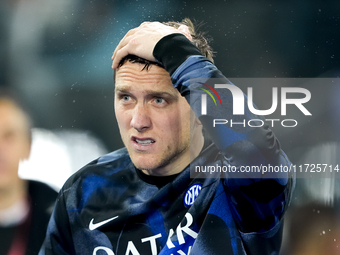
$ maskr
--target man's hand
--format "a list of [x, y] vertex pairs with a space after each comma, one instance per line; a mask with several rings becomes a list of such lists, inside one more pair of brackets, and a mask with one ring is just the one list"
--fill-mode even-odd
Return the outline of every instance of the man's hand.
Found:
[[114, 52], [112, 58], [113, 61], [112, 66], [113, 70], [117, 68], [120, 60], [129, 54], [132, 54], [151, 61], [155, 61], [153, 54], [154, 48], [158, 41], [164, 37], [170, 34], [177, 33], [181, 33], [185, 35], [189, 40], [192, 40], [188, 27], [184, 25], [182, 25], [177, 29], [163, 24], [159, 22], [144, 22], [138, 27], [130, 30], [119, 43]]

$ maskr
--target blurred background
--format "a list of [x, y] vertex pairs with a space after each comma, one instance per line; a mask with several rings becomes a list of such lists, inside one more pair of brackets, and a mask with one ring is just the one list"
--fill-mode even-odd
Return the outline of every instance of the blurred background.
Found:
[[[22, 163], [21, 174], [24, 178], [42, 180], [58, 190], [69, 175], [88, 162], [105, 153], [122, 147], [113, 109], [113, 73], [110, 59], [115, 47], [127, 31], [145, 21], [180, 21], [184, 16], [196, 20], [212, 39], [211, 44], [216, 53], [215, 64], [234, 83], [240, 79], [259, 78], [312, 78], [312, 82], [306, 82], [303, 86], [311, 91], [312, 98], [307, 107], [313, 114], [309, 117], [292, 115], [301, 120], [296, 128], [273, 127], [283, 148], [294, 164], [315, 163], [339, 164], [340, 149], [339, 145], [340, 85], [337, 78], [340, 73], [340, 2], [327, 0], [277, 1], [224, 0], [155, 1], [55, 0], [1, 0], [0, 5], [0, 86], [14, 90], [27, 108], [34, 121], [33, 146], [30, 161]], [[282, 254], [340, 254], [338, 218], [340, 189], [336, 178], [299, 178], [290, 209], [287, 215]], [[262, 98], [268, 90], [259, 90], [255, 102], [262, 109], [268, 109], [268, 102]], [[246, 85], [239, 84], [240, 88], [246, 89]]]

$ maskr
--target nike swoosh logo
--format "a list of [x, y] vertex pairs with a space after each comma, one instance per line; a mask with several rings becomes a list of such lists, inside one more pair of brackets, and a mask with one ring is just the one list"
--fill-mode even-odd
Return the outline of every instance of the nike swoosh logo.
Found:
[[89, 225], [89, 230], [91, 230], [91, 231], [96, 229], [101, 226], [106, 224], [111, 221], [119, 217], [117, 216], [110, 218], [106, 220], [96, 223], [93, 223], [94, 219], [93, 217]]

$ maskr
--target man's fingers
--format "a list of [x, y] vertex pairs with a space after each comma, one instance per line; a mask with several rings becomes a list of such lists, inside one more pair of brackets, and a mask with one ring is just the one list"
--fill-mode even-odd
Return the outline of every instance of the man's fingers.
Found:
[[[134, 34], [129, 34], [131, 35], [127, 35], [124, 37], [116, 48], [113, 54], [112, 59], [114, 62], [118, 62], [118, 64], [121, 58], [118, 58], [122, 55], [117, 56], [117, 52], [121, 50], [123, 48], [129, 47], [130, 44], [135, 44], [134, 42], [135, 38]], [[123, 55], [122, 57], [124, 57]]]
[[126, 34], [121, 40], [115, 50], [111, 58], [113, 60], [115, 57], [117, 50], [121, 49], [123, 47], [127, 44], [128, 44], [129, 40], [129, 36], [131, 39], [131, 36], [135, 34], [137, 29], [138, 28], [134, 28], [134, 29], [129, 30]]
[[150, 24], [152, 22], [146, 22], [148, 21], [141, 23], [139, 27], [143, 27]]
[[184, 33], [190, 41], [190, 34], [187, 27], [183, 27], [179, 30], [169, 26], [163, 24], [159, 22], [143, 22], [139, 27], [129, 30], [128, 32], [120, 42], [116, 48], [112, 56], [113, 63], [112, 64], [112, 68], [116, 69], [119, 63], [122, 58], [129, 54], [133, 54], [151, 61], [154, 61], [153, 50], [157, 42], [163, 37], [169, 34], [174, 33]]
[[120, 46], [120, 47], [115, 50], [113, 58], [112, 68], [115, 69], [118, 67], [119, 63], [121, 60], [122, 59], [129, 54], [137, 54], [135, 53], [142, 50], [138, 50], [141, 48], [141, 42], [140, 44], [141, 39], [140, 38], [133, 35], [129, 35], [131, 36], [126, 37], [124, 41]]
[[129, 54], [128, 47], [129, 46], [127, 46], [120, 48], [121, 49], [115, 51], [115, 55], [113, 59], [112, 65], [112, 69], [116, 69], [118, 67], [120, 60], [124, 57]]

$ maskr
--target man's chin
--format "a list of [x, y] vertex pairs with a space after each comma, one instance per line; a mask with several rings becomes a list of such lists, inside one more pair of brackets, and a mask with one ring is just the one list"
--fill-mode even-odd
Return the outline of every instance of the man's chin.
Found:
[[151, 162], [146, 159], [147, 158], [141, 159], [136, 159], [132, 158], [132, 161], [135, 167], [140, 170], [144, 170], [149, 172], [154, 170], [158, 167], [160, 165], [155, 162]]
[[146, 158], [142, 159], [134, 160], [132, 157], [132, 161], [134, 165], [137, 169], [141, 170], [145, 173], [151, 175], [162, 175], [162, 171], [163, 173], [166, 169], [169, 162], [164, 160], [154, 160], [156, 159], [151, 160]]

